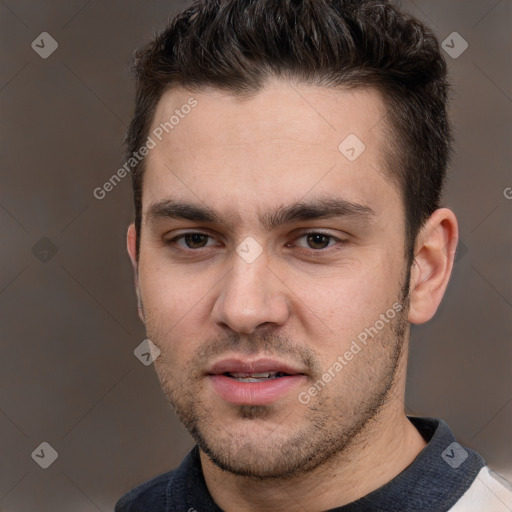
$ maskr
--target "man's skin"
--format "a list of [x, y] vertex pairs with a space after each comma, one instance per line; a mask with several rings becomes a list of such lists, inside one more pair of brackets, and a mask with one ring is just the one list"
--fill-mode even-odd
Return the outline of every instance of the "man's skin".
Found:
[[[242, 99], [214, 90], [192, 92], [176, 88], [165, 93], [157, 109], [151, 130], [166, 120], [193, 95], [199, 105], [148, 154], [143, 189], [143, 210], [139, 262], [135, 257], [136, 235], [133, 224], [128, 231], [128, 248], [136, 273], [136, 283], [148, 336], [162, 351], [155, 365], [163, 388], [186, 427], [195, 433], [201, 449], [201, 461], [206, 483], [215, 502], [225, 511], [322, 511], [349, 503], [380, 487], [405, 469], [424, 447], [426, 443], [404, 414], [404, 400], [409, 323], [422, 324], [433, 316], [443, 296], [452, 269], [458, 234], [455, 215], [445, 208], [436, 210], [417, 236], [410, 276], [410, 299], [403, 296], [407, 274], [404, 208], [397, 185], [386, 169], [385, 151], [390, 133], [383, 119], [384, 107], [380, 94], [373, 90], [333, 90], [273, 79], [257, 94]], [[213, 382], [212, 365], [229, 357], [248, 363], [270, 357], [300, 372], [289, 391], [268, 403], [249, 390], [239, 404], [222, 398]], [[397, 302], [405, 308], [367, 343], [306, 405], [298, 400], [350, 347], [351, 343]], [[332, 206], [338, 200], [365, 207], [338, 211], [316, 219], [304, 209], [299, 217], [276, 215], [295, 203]], [[171, 201], [213, 210], [218, 219], [188, 219], [169, 216]], [[353, 163], [340, 153], [337, 146], [348, 134], [356, 134], [367, 148]], [[253, 263], [246, 262], [235, 250], [248, 236], [256, 240], [264, 251]], [[175, 238], [181, 235], [200, 232], [209, 237]], [[332, 238], [303, 236], [305, 232], [319, 232]]]

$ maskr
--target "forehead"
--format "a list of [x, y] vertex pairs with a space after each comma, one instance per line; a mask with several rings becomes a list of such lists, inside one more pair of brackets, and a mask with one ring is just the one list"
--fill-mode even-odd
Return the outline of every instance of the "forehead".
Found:
[[397, 192], [386, 176], [384, 152], [384, 103], [379, 93], [374, 89], [342, 90], [295, 84], [276, 79], [256, 93], [244, 98], [216, 90], [193, 92], [182, 89], [173, 89], [166, 92], [157, 107], [149, 135], [156, 145], [147, 155], [143, 194], [143, 210], [167, 196], [177, 199], [199, 202], [219, 210], [246, 211], [250, 206], [278, 205], [291, 201], [298, 201], [310, 194], [320, 197], [324, 194], [338, 193], [349, 200], [357, 202], [373, 201], [376, 207], [390, 200], [399, 201]]

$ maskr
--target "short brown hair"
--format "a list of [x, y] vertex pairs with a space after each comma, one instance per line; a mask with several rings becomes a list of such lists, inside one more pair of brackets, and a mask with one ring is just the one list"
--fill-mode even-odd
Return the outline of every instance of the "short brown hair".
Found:
[[[382, 93], [385, 101], [388, 146], [386, 150], [388, 172], [399, 188], [405, 206], [407, 253], [411, 262], [416, 235], [425, 221], [438, 206], [451, 150], [451, 130], [447, 115], [447, 93], [446, 66], [435, 35], [417, 20], [383, 0], [196, 0], [191, 6], [174, 17], [167, 28], [150, 43], [135, 54], [136, 108], [126, 139], [127, 158], [145, 144], [158, 102], [167, 89], [179, 86], [195, 91], [213, 88], [236, 95], [256, 93], [270, 77], [281, 77], [308, 84], [334, 88], [357, 88], [374, 87]], [[142, 195], [144, 164], [144, 159], [134, 169], [132, 175], [138, 255], [142, 212]]]

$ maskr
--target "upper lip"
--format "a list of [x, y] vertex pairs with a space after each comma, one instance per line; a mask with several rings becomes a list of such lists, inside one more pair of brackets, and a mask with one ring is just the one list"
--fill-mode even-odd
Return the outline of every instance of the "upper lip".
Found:
[[210, 366], [205, 373], [210, 374], [239, 373], [252, 373], [275, 372], [280, 372], [292, 375], [293, 374], [305, 374], [305, 372], [286, 363], [273, 359], [267, 358], [263, 358], [252, 360], [245, 360], [237, 358], [227, 358], [219, 361]]

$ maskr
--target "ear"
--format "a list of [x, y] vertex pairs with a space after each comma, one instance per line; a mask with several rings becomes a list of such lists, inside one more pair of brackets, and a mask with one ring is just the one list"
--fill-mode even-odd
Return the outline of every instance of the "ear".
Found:
[[127, 236], [127, 249], [129, 256], [131, 260], [134, 271], [134, 277], [136, 292], [138, 303], [138, 313], [140, 318], [144, 323], [144, 315], [139, 285], [138, 272], [137, 249], [137, 235], [135, 226], [133, 223], [128, 227]]
[[409, 321], [414, 324], [421, 324], [431, 319], [437, 310], [444, 294], [452, 271], [458, 238], [458, 227], [456, 217], [451, 210], [444, 208], [435, 211], [422, 228], [416, 238], [414, 260], [411, 268]]

